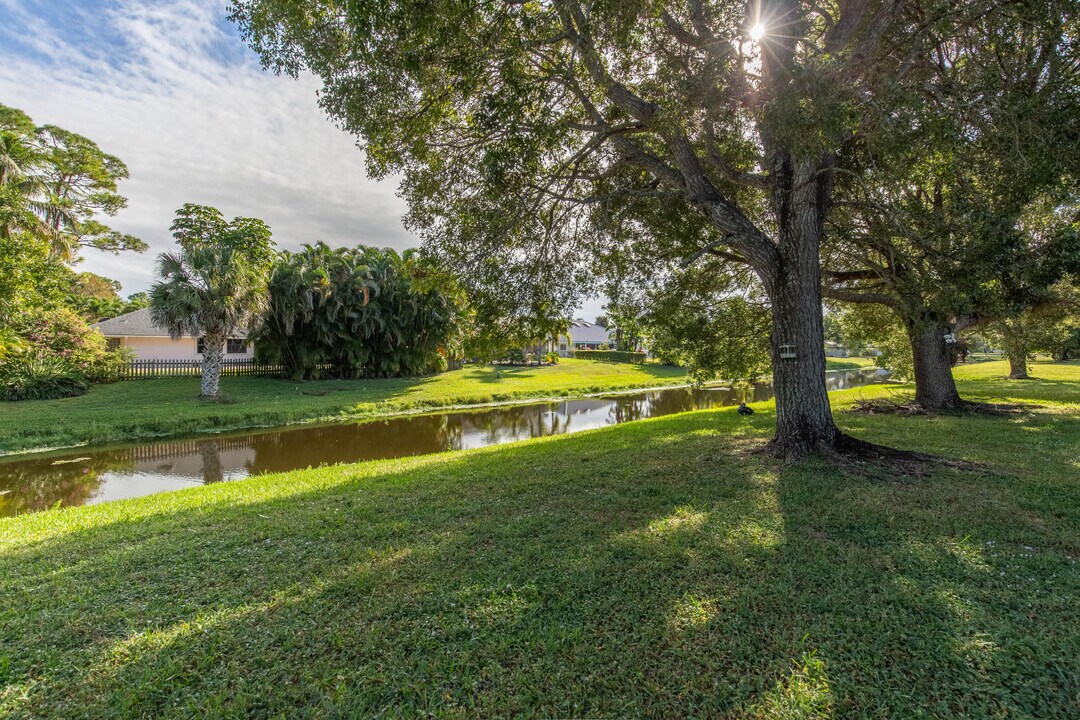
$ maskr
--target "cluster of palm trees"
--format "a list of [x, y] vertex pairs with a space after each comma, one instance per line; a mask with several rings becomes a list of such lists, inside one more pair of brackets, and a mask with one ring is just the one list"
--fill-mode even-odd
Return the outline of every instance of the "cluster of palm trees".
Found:
[[321, 242], [294, 252], [282, 252], [271, 273], [268, 286], [269, 306], [252, 334], [259, 359], [283, 365], [286, 374], [297, 380], [321, 377], [387, 377], [424, 374], [445, 369], [447, 361], [460, 356], [465, 317], [463, 296], [452, 279], [422, 260], [414, 250], [397, 251], [364, 246], [334, 249]]

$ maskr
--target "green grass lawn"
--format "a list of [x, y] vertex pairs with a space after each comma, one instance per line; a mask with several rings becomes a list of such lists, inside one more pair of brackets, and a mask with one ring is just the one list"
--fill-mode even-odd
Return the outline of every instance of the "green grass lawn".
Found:
[[855, 357], [835, 358], [831, 357], [826, 359], [826, 366], [827, 370], [846, 370], [867, 368], [871, 368], [875, 366], [874, 358], [862, 357]]
[[182, 378], [130, 381], [93, 387], [87, 395], [68, 399], [0, 404], [0, 453], [30, 449], [259, 426], [277, 425], [306, 420], [330, 421], [465, 404], [478, 404], [538, 397], [574, 395], [689, 382], [683, 369], [654, 364], [636, 365], [565, 359], [555, 366], [513, 367], [470, 366], [435, 376], [416, 378], [295, 383], [277, 379], [240, 377], [223, 379], [222, 386], [229, 403], [207, 403], [198, 400], [199, 378]]
[[753, 450], [769, 436], [774, 419], [770, 404], [748, 419], [724, 408], [462, 453], [292, 472], [95, 506], [50, 511], [0, 521], [0, 715], [15, 717], [470, 717], [483, 716], [596, 717], [1078, 717], [1080, 702], [1080, 363], [1033, 366], [1034, 381], [1004, 381], [1005, 362], [958, 369], [964, 395], [1031, 402], [1033, 410], [1019, 416], [857, 416], [847, 410], [856, 398], [910, 392], [909, 388], [872, 386], [833, 395], [839, 423], [858, 437], [977, 462], [980, 469], [939, 468], [923, 479], [851, 474], [817, 460], [788, 466]]
[[[0, 403], [0, 454], [37, 449], [262, 426], [271, 426], [303, 421], [331, 421], [372, 417], [415, 410], [556, 396], [566, 396], [686, 383], [690, 381], [684, 369], [656, 364], [635, 365], [564, 359], [556, 366], [511, 367], [472, 366], [434, 376], [415, 378], [297, 383], [267, 378], [224, 378], [222, 384], [228, 403], [208, 403], [197, 400], [199, 381], [196, 377], [130, 381], [93, 387], [87, 395], [59, 400]], [[862, 366], [830, 358], [829, 370], [849, 369]]]

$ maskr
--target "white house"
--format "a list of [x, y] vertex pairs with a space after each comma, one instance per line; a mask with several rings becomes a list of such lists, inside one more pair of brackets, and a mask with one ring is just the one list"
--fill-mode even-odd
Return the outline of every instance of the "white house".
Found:
[[[107, 339], [110, 348], [127, 347], [132, 348], [138, 360], [202, 360], [202, 339], [189, 336], [185, 336], [177, 340], [172, 339], [167, 331], [152, 322], [149, 309], [145, 308], [99, 322], [94, 325]], [[243, 360], [252, 358], [252, 349], [250, 344], [243, 336], [227, 339], [225, 360]]]
[[560, 336], [552, 342], [556, 351], [563, 357], [567, 357], [574, 350], [598, 350], [603, 343], [613, 347], [614, 343], [609, 330], [602, 326], [591, 323], [579, 318], [571, 322], [566, 334]]

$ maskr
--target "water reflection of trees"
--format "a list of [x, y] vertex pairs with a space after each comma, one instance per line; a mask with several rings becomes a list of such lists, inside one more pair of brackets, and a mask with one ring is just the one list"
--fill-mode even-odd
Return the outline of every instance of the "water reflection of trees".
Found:
[[134, 463], [121, 452], [106, 452], [73, 459], [54, 456], [0, 464], [0, 516], [12, 516], [20, 513], [44, 510], [57, 505], [72, 506], [84, 504], [96, 494], [102, 482], [101, 473], [116, 469], [130, 469]]
[[615, 424], [697, 410], [734, 405], [744, 401], [757, 401], [772, 398], [772, 388], [766, 384], [750, 385], [746, 384], [727, 387], [699, 388], [678, 388], [652, 392], [639, 395], [629, 395], [613, 398], [609, 416], [610, 421]]
[[401, 457], [446, 451], [461, 448], [460, 427], [453, 423], [450, 415], [423, 415], [377, 421], [305, 428], [260, 434], [249, 438], [249, 445], [254, 451], [254, 459], [246, 466], [251, 473], [274, 472], [322, 465]]
[[549, 403], [540, 405], [519, 405], [472, 413], [460, 413], [455, 416], [455, 420], [460, 423], [465, 446], [470, 447], [484, 446], [563, 433], [569, 431], [570, 419], [560, 403]]

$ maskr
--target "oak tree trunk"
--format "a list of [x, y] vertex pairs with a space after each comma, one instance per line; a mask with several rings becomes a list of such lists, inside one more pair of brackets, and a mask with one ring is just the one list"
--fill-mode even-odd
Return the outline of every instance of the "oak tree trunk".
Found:
[[932, 317], [918, 320], [910, 320], [906, 323], [913, 354], [913, 368], [915, 380], [915, 403], [927, 409], [936, 410], [958, 409], [962, 404], [952, 373], [950, 351], [944, 337], [949, 331], [948, 325]]
[[1029, 379], [1027, 364], [1028, 356], [1025, 349], [1015, 348], [1008, 353], [1010, 368], [1009, 379]]
[[218, 398], [220, 391], [220, 378], [224, 354], [225, 336], [221, 333], [208, 333], [203, 336], [204, 343], [201, 388], [201, 397], [208, 398]]
[[[840, 434], [833, 420], [826, 387], [824, 345], [818, 273], [785, 273], [772, 293], [772, 321], [771, 354], [777, 413], [775, 445], [788, 458], [797, 458], [816, 451], [834, 449]], [[792, 348], [795, 358], [781, 356]]]
[[791, 157], [782, 157], [774, 166], [773, 175], [778, 179], [773, 194], [778, 226], [778, 263], [774, 272], [764, 274], [763, 280], [771, 303], [772, 329], [770, 345], [777, 418], [776, 435], [773, 442], [778, 452], [792, 460], [817, 451], [835, 451], [843, 437], [833, 420], [826, 387], [824, 337], [821, 296], [820, 249], [829, 188], [828, 181], [831, 160], [794, 162]]

